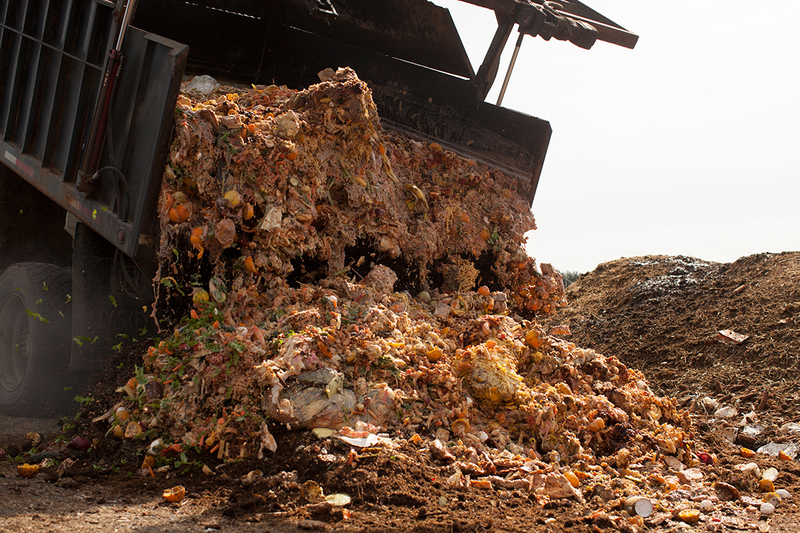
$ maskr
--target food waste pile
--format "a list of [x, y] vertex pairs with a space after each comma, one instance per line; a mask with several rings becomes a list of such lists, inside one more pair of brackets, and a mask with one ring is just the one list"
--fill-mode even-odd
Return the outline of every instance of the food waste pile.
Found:
[[[690, 419], [671, 399], [655, 396], [641, 372], [565, 339], [567, 326], [544, 327], [539, 320], [565, 303], [562, 278], [549, 264], [538, 264], [522, 247], [535, 222], [520, 184], [500, 171], [450, 152], [439, 145], [383, 129], [368, 86], [348, 68], [321, 73], [322, 82], [300, 91], [274, 86], [231, 87], [185, 84], [176, 109], [176, 129], [160, 198], [161, 235], [154, 316], [164, 327], [162, 340], [149, 347], [137, 372], [120, 391], [120, 402], [94, 421], [120, 439], [139, 439], [152, 457], [165, 448], [210, 453], [219, 461], [270, 457], [280, 451], [272, 434], [277, 426], [313, 433], [358, 449], [412, 444], [448, 466], [448, 486], [529, 491], [542, 505], [552, 499], [651, 494], [658, 498], [694, 480], [668, 473], [713, 463], [714, 458], [693, 448]], [[700, 511], [684, 505], [685, 521], [694, 521]], [[145, 460], [143, 472], [157, 467], [153, 459]]]

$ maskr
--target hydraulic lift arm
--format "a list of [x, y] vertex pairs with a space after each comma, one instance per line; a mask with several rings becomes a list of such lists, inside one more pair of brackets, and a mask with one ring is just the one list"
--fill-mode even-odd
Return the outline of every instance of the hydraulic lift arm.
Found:
[[500, 105], [524, 35], [539, 36], [546, 40], [553, 38], [570, 42], [583, 49], [590, 49], [596, 41], [600, 40], [628, 48], [633, 48], [638, 40], [638, 36], [630, 32], [576, 0], [563, 0], [558, 2], [545, 0], [461, 0], [469, 3], [495, 11], [498, 27], [483, 62], [476, 75], [473, 83], [476, 95], [480, 100], [485, 98], [494, 82], [497, 72], [501, 54], [515, 25], [519, 26], [519, 33], [513, 57], [500, 94], [498, 105]]
[[[533, 36], [540, 34], [546, 41], [553, 37], [560, 40], [568, 40], [583, 48], [589, 48], [598, 40], [633, 49], [636, 44], [638, 37], [602, 15], [576, 0], [460, 0], [465, 2], [514, 17], [517, 23], [521, 24], [535, 15], [532, 11], [534, 8], [546, 16], [543, 26], [537, 33], [535, 26], [523, 32]], [[592, 32], [596, 39], [590, 39]]]

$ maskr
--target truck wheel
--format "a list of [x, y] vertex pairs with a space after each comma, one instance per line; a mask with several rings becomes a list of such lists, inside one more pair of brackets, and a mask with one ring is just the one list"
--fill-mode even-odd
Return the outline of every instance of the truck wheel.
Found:
[[50, 414], [60, 414], [69, 409], [72, 397], [78, 392], [65, 390], [73, 374], [69, 372], [72, 315], [70, 299], [71, 277], [69, 272], [57, 266], [44, 263], [18, 263], [9, 267], [0, 278], [0, 412], [13, 416], [40, 416]]

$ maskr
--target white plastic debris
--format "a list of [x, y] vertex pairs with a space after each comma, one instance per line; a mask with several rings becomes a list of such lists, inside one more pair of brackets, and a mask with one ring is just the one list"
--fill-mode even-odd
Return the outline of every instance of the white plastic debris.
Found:
[[797, 444], [791, 443], [770, 443], [757, 449], [757, 452], [775, 457], [779, 455], [780, 452], [782, 452], [792, 459], [796, 458], [798, 454], [798, 448]]
[[707, 412], [711, 412], [716, 411], [719, 407], [719, 402], [711, 397], [705, 396], [701, 401], [702, 406], [706, 409]]
[[727, 427], [723, 427], [719, 429], [719, 435], [722, 439], [734, 444], [737, 438], [738, 434], [738, 427], [728, 426]]
[[780, 433], [789, 433], [795, 435], [800, 435], [800, 424], [792, 422], [784, 424], [780, 428]]
[[738, 413], [737, 409], [732, 406], [723, 406], [715, 411], [713, 416], [717, 418], [730, 418], [737, 415]]
[[186, 87], [186, 91], [194, 91], [204, 95], [208, 95], [221, 85], [215, 79], [208, 75], [200, 75], [193, 78]]
[[356, 447], [362, 447], [360, 448], [376, 445], [379, 441], [380, 443], [380, 439], [377, 435], [369, 433], [366, 437], [348, 437], [339, 435], [335, 437], [346, 443]]
[[741, 434], [745, 436], [755, 438], [762, 434], [765, 428], [759, 424], [754, 424], [752, 425], [746, 425], [741, 429]]

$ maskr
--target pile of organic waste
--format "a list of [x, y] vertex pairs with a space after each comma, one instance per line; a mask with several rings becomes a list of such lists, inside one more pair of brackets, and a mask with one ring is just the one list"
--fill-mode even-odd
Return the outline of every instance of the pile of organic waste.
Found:
[[267, 456], [277, 450], [272, 432], [278, 424], [359, 446], [388, 445], [393, 437], [427, 445], [438, 458], [456, 465], [450, 481], [456, 485], [527, 487], [549, 497], [574, 496], [583, 481], [605, 473], [600, 463], [626, 469], [666, 454], [689, 464], [694, 456], [685, 432], [689, 419], [676, 410], [674, 402], [652, 394], [642, 374], [600, 354], [560, 339], [569, 328], [544, 329], [536, 319], [565, 303], [561, 274], [524, 253], [525, 233], [536, 227], [520, 184], [499, 171], [429, 143], [382, 129], [369, 87], [348, 68], [322, 73], [323, 82], [301, 91], [271, 85], [242, 88], [187, 84], [179, 98], [175, 131], [160, 201], [162, 230], [154, 316], [169, 327], [161, 341], [149, 348], [137, 373], [123, 389], [119, 403], [96, 420], [120, 438], [145, 438], [147, 445], [196, 447], [224, 460]]
[[[23, 529], [40, 516], [31, 499], [66, 508], [60, 520], [71, 529], [85, 527], [81, 508], [105, 525], [130, 512], [130, 525], [178, 523], [189, 532], [260, 524], [262, 528], [360, 531], [521, 531], [536, 524], [559, 532], [721, 530], [793, 531], [800, 472], [796, 462], [800, 432], [795, 409], [799, 254], [753, 256], [725, 266], [686, 258], [646, 257], [604, 264], [569, 287], [569, 307], [560, 274], [524, 253], [525, 234], [536, 227], [522, 185], [495, 169], [431, 143], [383, 128], [368, 88], [350, 69], [321, 72], [322, 82], [302, 91], [273, 86], [221, 87], [211, 78], [199, 77], [184, 86], [176, 112], [176, 128], [160, 201], [161, 239], [153, 316], [161, 327], [161, 340], [132, 346], [115, 354], [94, 388], [80, 400], [84, 409], [52, 444], [31, 432], [0, 450], [16, 464], [0, 460], [0, 490], [9, 495], [9, 519]], [[649, 380], [617, 359], [612, 354], [648, 372]], [[79, 502], [66, 490], [81, 487]]]

